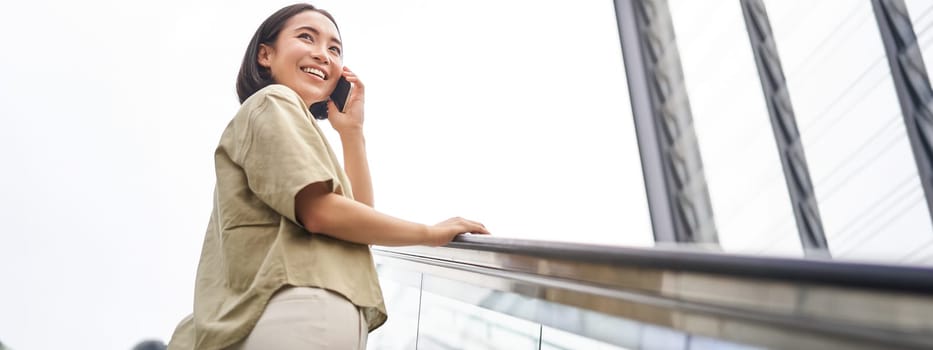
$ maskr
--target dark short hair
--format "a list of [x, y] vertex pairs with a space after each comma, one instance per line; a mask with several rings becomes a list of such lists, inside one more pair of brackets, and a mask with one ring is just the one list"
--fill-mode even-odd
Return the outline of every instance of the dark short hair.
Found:
[[258, 63], [258, 55], [261, 44], [272, 45], [280, 33], [285, 23], [294, 16], [305, 11], [311, 11], [320, 13], [332, 21], [337, 28], [336, 22], [331, 14], [324, 10], [319, 9], [310, 4], [300, 3], [285, 7], [275, 12], [262, 23], [254, 34], [247, 48], [237, 77], [236, 88], [240, 103], [242, 103], [254, 93], [267, 86], [276, 83], [271, 75], [270, 69], [262, 66]]

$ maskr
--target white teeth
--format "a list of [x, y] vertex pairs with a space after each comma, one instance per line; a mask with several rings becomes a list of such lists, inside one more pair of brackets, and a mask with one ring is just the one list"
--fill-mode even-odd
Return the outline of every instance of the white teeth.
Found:
[[310, 67], [309, 67], [302, 68], [302, 71], [319, 76], [320, 78], [325, 79], [325, 76], [324, 72], [315, 68]]

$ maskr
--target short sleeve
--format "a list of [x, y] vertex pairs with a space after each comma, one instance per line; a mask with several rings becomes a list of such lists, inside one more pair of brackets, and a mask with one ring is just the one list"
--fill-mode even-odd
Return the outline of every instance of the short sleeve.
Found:
[[289, 96], [277, 93], [267, 93], [254, 111], [247, 116], [247, 123], [245, 132], [235, 159], [245, 172], [249, 188], [257, 197], [283, 216], [298, 224], [295, 212], [295, 198], [298, 192], [309, 184], [327, 181], [332, 192], [340, 187], [334, 170], [336, 166], [331, 158], [324, 137], [305, 112], [297, 96]]

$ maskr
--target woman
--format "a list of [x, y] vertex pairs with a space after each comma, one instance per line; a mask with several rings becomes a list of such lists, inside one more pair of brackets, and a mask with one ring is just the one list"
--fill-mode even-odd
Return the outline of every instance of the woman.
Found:
[[[386, 321], [386, 313], [368, 245], [442, 245], [464, 232], [489, 234], [482, 224], [457, 217], [431, 226], [398, 219], [373, 210], [373, 195], [363, 135], [364, 85], [354, 73], [342, 65], [342, 44], [337, 26], [331, 14], [307, 4], [296, 4], [277, 11], [258, 28], [246, 51], [236, 85], [242, 107], [224, 131], [215, 154], [216, 183], [213, 212], [206, 233], [197, 274], [193, 314], [180, 323], [169, 345], [169, 349], [364, 349], [367, 333]], [[330, 101], [326, 102], [329, 119], [342, 142], [345, 170], [341, 167], [309, 110], [309, 106], [327, 100], [341, 75], [354, 85], [343, 113]]]

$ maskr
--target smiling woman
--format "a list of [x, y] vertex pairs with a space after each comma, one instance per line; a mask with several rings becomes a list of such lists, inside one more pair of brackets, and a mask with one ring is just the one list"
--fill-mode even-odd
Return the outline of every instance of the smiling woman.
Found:
[[[343, 65], [340, 33], [331, 14], [307, 4], [298, 4], [283, 8], [268, 18], [255, 33], [246, 52], [236, 87], [242, 106], [225, 130], [215, 153], [216, 182], [213, 212], [206, 232], [197, 273], [193, 313], [179, 324], [168, 347], [172, 349], [294, 349], [312, 347], [318, 349], [364, 349], [368, 332], [382, 325], [387, 317], [369, 245], [442, 245], [461, 233], [488, 233], [483, 224], [456, 217], [431, 226], [398, 219], [373, 210], [374, 199], [363, 135], [364, 85], [358, 77]], [[333, 151], [310, 112], [308, 106], [326, 102], [330, 123], [340, 136], [345, 165], [342, 169]], [[341, 111], [328, 99], [341, 77], [352, 84], [349, 100]]]
[[[260, 27], [259, 33], [265, 36], [254, 36], [244, 57], [238, 79], [237, 90], [241, 104], [260, 89], [274, 82], [291, 87], [301, 96], [307, 105], [325, 100], [334, 87], [343, 67], [342, 56], [342, 44], [340, 40], [339, 30], [333, 17], [327, 12], [307, 5], [296, 7], [297, 14], [280, 11], [262, 25], [271, 25], [271, 29]], [[326, 59], [308, 54], [314, 48], [326, 53]], [[322, 65], [322, 60], [330, 64]], [[275, 19], [276, 15], [283, 17]], [[289, 21], [283, 22], [284, 17]]]

